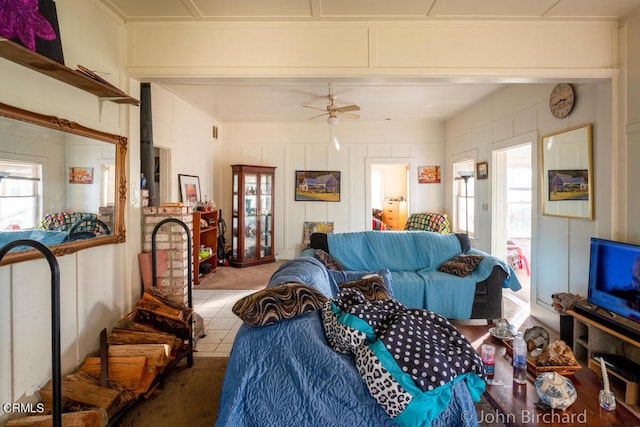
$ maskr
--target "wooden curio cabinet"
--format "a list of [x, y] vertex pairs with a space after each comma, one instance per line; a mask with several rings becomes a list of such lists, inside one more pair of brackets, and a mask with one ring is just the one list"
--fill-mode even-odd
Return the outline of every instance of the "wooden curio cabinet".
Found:
[[232, 254], [230, 260], [230, 264], [235, 267], [243, 267], [273, 262], [275, 261], [274, 244], [274, 189], [275, 167], [265, 166], [239, 165], [232, 165], [232, 198]]

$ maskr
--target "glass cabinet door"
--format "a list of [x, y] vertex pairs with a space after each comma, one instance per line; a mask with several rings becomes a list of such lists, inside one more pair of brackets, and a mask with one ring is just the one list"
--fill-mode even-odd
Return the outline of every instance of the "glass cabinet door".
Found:
[[244, 228], [243, 232], [244, 240], [244, 260], [253, 259], [257, 257], [257, 225], [259, 204], [258, 193], [258, 175], [254, 174], [246, 174], [244, 177]]
[[233, 192], [232, 202], [233, 206], [232, 207], [232, 258], [237, 260], [238, 254], [238, 198], [239, 175], [235, 172], [233, 175], [233, 187], [232, 194]]
[[260, 175], [260, 208], [261, 212], [260, 219], [260, 256], [263, 257], [272, 255], [272, 238], [271, 234], [272, 220], [272, 213], [271, 209], [272, 203], [272, 175]]
[[235, 267], [243, 267], [266, 263], [275, 261], [274, 238], [274, 201], [275, 167], [237, 164], [239, 165], [231, 165], [233, 174], [232, 189], [233, 196], [232, 205], [232, 255], [230, 259], [230, 264]]

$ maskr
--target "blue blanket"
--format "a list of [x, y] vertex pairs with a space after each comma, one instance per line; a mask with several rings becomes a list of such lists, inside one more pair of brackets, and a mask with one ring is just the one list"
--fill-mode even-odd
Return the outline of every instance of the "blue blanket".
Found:
[[486, 280], [496, 266], [502, 268], [508, 275], [502, 286], [517, 291], [521, 286], [513, 269], [505, 262], [484, 252], [470, 248], [466, 253], [483, 255], [485, 257], [469, 276], [461, 277], [437, 271], [438, 267], [462, 251], [458, 237], [454, 234], [445, 234], [423, 231], [367, 231], [347, 233], [327, 234], [327, 242], [330, 254], [338, 260], [349, 270], [361, 270], [376, 271], [383, 268], [390, 269], [396, 298], [408, 307], [432, 310], [450, 319], [470, 319], [475, 295], [476, 283]]
[[[64, 231], [58, 231], [42, 230], [32, 229], [34, 230], [0, 231], [0, 247], [2, 247], [8, 243], [20, 239], [29, 239], [37, 241], [48, 246], [62, 243], [68, 235], [68, 232]], [[33, 249], [28, 246], [19, 246], [12, 249], [10, 252], [28, 249]]]
[[454, 234], [444, 234], [422, 231], [367, 231], [346, 233], [327, 234], [327, 242], [330, 254], [340, 261], [347, 270], [362, 270], [375, 271], [383, 268], [387, 268], [392, 271], [415, 271], [423, 269], [435, 269], [450, 258], [461, 252], [460, 242]]
[[[390, 427], [397, 426], [370, 394], [367, 387], [356, 370], [352, 356], [335, 352], [327, 343], [318, 311], [265, 327], [241, 326], [236, 336], [227, 368], [218, 408], [216, 427], [290, 426], [365, 426], [370, 427], [385, 426]], [[465, 381], [457, 381], [451, 388], [450, 400], [444, 411], [431, 423], [434, 427], [478, 426], [472, 397]]]

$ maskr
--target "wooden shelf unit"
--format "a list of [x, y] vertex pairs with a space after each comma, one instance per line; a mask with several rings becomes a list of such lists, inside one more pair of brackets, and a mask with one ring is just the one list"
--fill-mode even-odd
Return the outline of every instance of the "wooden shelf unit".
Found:
[[55, 79], [99, 97], [100, 102], [109, 101], [121, 104], [128, 104], [138, 106], [140, 101], [128, 95], [114, 86], [104, 83], [92, 78], [81, 72], [77, 71], [44, 56], [36, 52], [30, 50], [8, 39], [0, 37], [0, 57], [4, 58], [15, 63]]
[[[199, 284], [200, 278], [204, 276], [200, 274], [200, 266], [203, 264], [210, 264], [211, 268], [208, 275], [216, 271], [217, 263], [218, 216], [218, 210], [205, 212], [203, 211], [195, 211], [193, 215], [193, 279], [194, 285]], [[201, 245], [212, 249], [212, 255], [202, 259], [199, 254]], [[207, 221], [208, 227], [202, 227], [201, 225], [201, 220]]]
[[[599, 362], [592, 358], [593, 354], [620, 354], [621, 350], [625, 357], [637, 363], [640, 359], [640, 342], [634, 340], [596, 320], [584, 316], [572, 310], [567, 311], [574, 319], [573, 352], [579, 362], [592, 370], [601, 378], [602, 374]], [[612, 390], [616, 396], [616, 402], [623, 405], [636, 416], [640, 418], [640, 384], [628, 380], [610, 369], [607, 369]]]

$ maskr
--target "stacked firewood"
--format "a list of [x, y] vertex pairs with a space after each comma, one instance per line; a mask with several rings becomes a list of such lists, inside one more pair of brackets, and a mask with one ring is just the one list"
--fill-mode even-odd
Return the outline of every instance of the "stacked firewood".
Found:
[[[105, 329], [102, 333], [100, 355], [87, 357], [78, 371], [62, 379], [62, 403], [63, 407], [62, 422], [63, 426], [106, 426], [112, 418], [129, 407], [138, 399], [149, 397], [155, 389], [161, 375], [166, 373], [184, 356], [192, 351], [187, 341], [191, 333], [190, 320], [193, 313], [191, 309], [153, 288], [146, 291], [137, 303], [134, 311], [124, 318], [107, 334]], [[51, 415], [34, 415], [9, 421], [8, 426], [38, 426], [51, 425]], [[50, 380], [39, 392], [47, 412], [52, 409], [52, 383]]]

